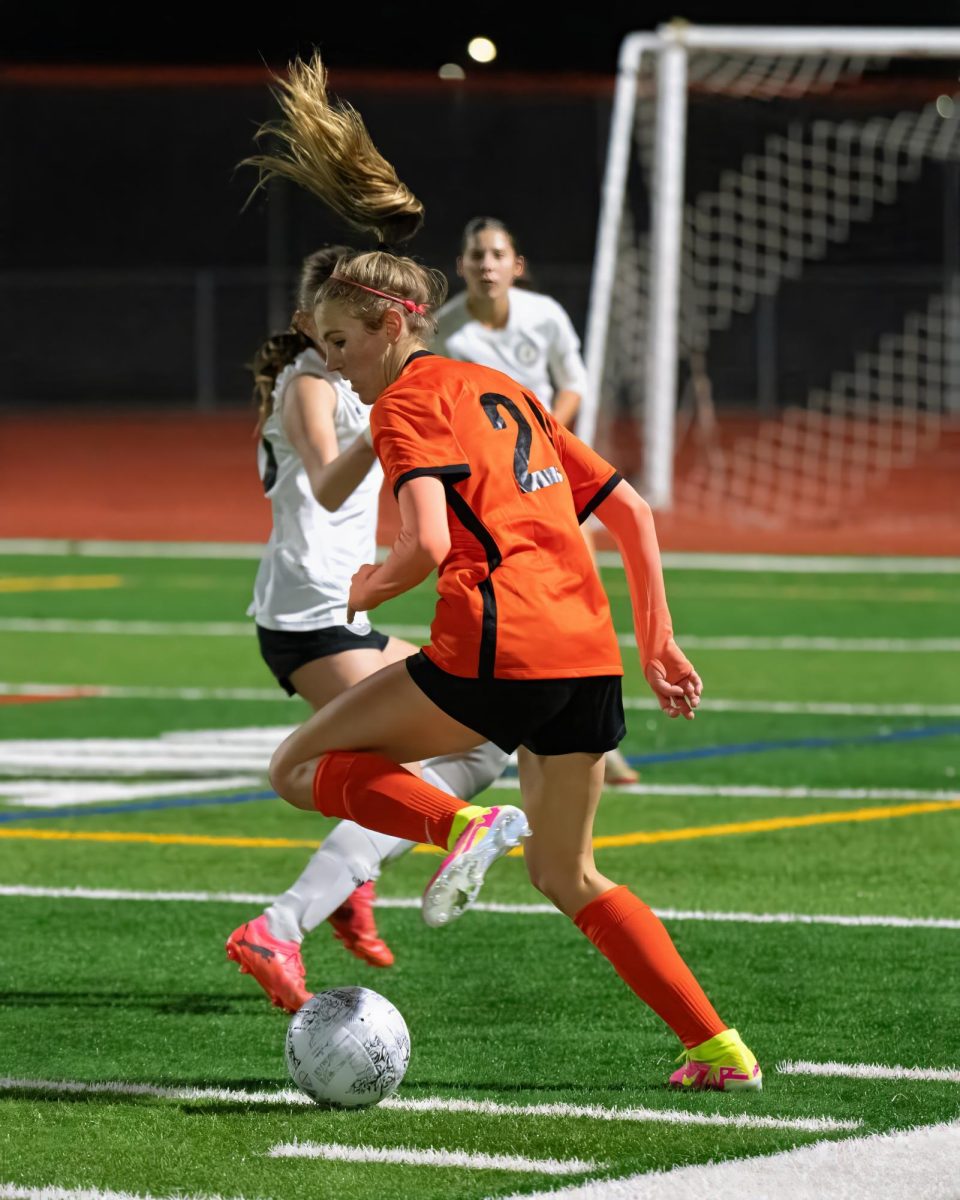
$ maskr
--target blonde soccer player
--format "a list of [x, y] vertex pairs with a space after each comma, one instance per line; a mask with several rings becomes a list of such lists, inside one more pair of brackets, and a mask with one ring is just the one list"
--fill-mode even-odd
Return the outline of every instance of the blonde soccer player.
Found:
[[[416, 652], [411, 644], [373, 629], [364, 612], [347, 618], [349, 584], [355, 571], [374, 556], [379, 492], [383, 475], [369, 442], [369, 412], [345, 378], [328, 368], [319, 350], [312, 311], [314, 297], [348, 247], [332, 245], [309, 255], [302, 265], [291, 331], [265, 341], [252, 363], [260, 415], [258, 458], [261, 480], [272, 510], [273, 528], [258, 569], [249, 613], [254, 617], [262, 658], [287, 694], [300, 695], [316, 711], [357, 681]], [[390, 967], [395, 957], [377, 930], [373, 911], [374, 884], [383, 867], [409, 851], [414, 842], [365, 829], [348, 820], [337, 825], [289, 888], [259, 916], [243, 923], [227, 938], [226, 953], [259, 983], [275, 1005], [294, 1012], [309, 998], [300, 946], [305, 934], [327, 920], [346, 949], [372, 966]], [[503, 771], [508, 755], [488, 743], [467, 754], [425, 763], [421, 771], [433, 785], [467, 799], [481, 792]]]
[[[401, 530], [385, 562], [361, 566], [350, 585], [349, 611], [367, 611], [415, 586], [439, 567], [437, 605], [429, 643], [419, 654], [368, 677], [315, 713], [276, 750], [270, 768], [273, 785], [290, 804], [447, 850], [447, 855], [425, 892], [422, 909], [429, 924], [445, 924], [472, 902], [491, 863], [520, 840], [531, 880], [598, 948], [633, 991], [675, 1031], [684, 1048], [672, 1085], [693, 1089], [760, 1090], [762, 1075], [753, 1054], [717, 1013], [656, 915], [634, 893], [601, 874], [593, 859], [592, 826], [602, 786], [603, 754], [624, 735], [620, 654], [607, 600], [578, 524], [593, 510], [614, 536], [623, 554], [643, 672], [663, 711], [692, 718], [701, 696], [702, 682], [673, 639], [651, 509], [607, 462], [563, 428], [527, 391], [502, 372], [430, 354], [426, 346], [447, 287], [441, 275], [406, 257], [379, 250], [342, 259], [318, 294], [315, 315], [328, 366], [348, 379], [371, 414], [373, 445], [400, 506]], [[307, 187], [340, 217], [389, 246], [413, 236], [424, 209], [374, 147], [358, 113], [329, 104], [321, 61], [295, 62], [278, 91], [285, 120], [270, 127], [281, 148], [259, 159], [264, 178], [281, 175]], [[512, 806], [478, 807], [459, 801], [403, 768], [404, 762], [474, 749], [486, 740], [518, 753], [525, 814]]]
[[[586, 367], [581, 354], [579, 338], [565, 309], [553, 298], [523, 286], [527, 266], [514, 233], [499, 219], [487, 216], [472, 218], [464, 228], [456, 270], [466, 288], [447, 301], [436, 313], [437, 331], [430, 347], [438, 354], [499, 369], [531, 392], [565, 428], [573, 428], [587, 384]], [[606, 784], [621, 785], [636, 782], [638, 777], [617, 747], [605, 754], [604, 777]], [[594, 545], [587, 525], [583, 529], [592, 551]]]

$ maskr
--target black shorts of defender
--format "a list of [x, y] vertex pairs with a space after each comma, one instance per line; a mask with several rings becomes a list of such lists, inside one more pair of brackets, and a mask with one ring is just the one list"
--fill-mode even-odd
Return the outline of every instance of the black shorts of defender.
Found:
[[358, 635], [343, 625], [304, 631], [276, 631], [256, 625], [261, 656], [283, 689], [292, 697], [297, 691], [290, 681], [290, 675], [303, 666], [313, 661], [350, 650], [367, 649], [383, 650], [389, 640], [388, 636], [373, 630], [363, 635]]
[[481, 679], [457, 677], [440, 669], [421, 651], [405, 660], [410, 677], [429, 699], [451, 717], [511, 754], [520, 744], [539, 756], [553, 756], [572, 753], [601, 754], [616, 747], [626, 733], [620, 675], [541, 680]]

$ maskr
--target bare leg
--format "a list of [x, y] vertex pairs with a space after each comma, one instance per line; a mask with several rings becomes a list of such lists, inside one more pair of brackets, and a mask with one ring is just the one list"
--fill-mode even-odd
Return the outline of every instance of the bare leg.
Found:
[[614, 887], [614, 883], [598, 872], [594, 861], [592, 839], [593, 822], [601, 791], [603, 778], [603, 756], [586, 754], [538, 756], [521, 746], [518, 753], [520, 784], [524, 807], [533, 833], [525, 843], [524, 852], [531, 883], [571, 918], [591, 901]]
[[697, 1046], [726, 1029], [660, 921], [649, 908], [625, 887], [619, 887], [595, 869], [592, 848], [592, 825], [601, 787], [602, 757], [580, 754], [545, 758], [520, 750], [521, 789], [533, 832], [524, 849], [532, 883], [567, 914], [608, 960], [627, 985], [675, 1031], [686, 1046]]
[[311, 717], [276, 749], [270, 765], [270, 780], [277, 793], [294, 806], [309, 811], [313, 810], [313, 782], [320, 757], [333, 750], [369, 751], [399, 763], [414, 762], [430, 756], [465, 752], [483, 743], [484, 737], [456, 721], [430, 701], [410, 677], [402, 661], [388, 666], [342, 693]]

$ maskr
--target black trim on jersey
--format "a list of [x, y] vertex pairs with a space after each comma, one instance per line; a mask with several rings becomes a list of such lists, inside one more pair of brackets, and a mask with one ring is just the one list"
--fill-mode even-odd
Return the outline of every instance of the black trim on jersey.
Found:
[[410, 363], [416, 359], [426, 356], [435, 356], [434, 352], [424, 349], [412, 353], [403, 364], [401, 371], [405, 369]]
[[533, 415], [552, 444], [553, 440], [545, 418], [540, 408], [526, 392], [521, 392]]
[[447, 502], [464, 527], [478, 539], [486, 555], [489, 572], [488, 577], [478, 585], [483, 600], [483, 612], [478, 664], [478, 678], [494, 678], [497, 632], [497, 606], [492, 577], [493, 573], [502, 561], [501, 553], [493, 537], [464, 499], [451, 485], [451, 481], [444, 480]]
[[407, 482], [414, 478], [425, 476], [440, 477], [445, 484], [448, 478], [453, 482], [458, 482], [470, 476], [471, 470], [467, 463], [438, 467], [426, 467], [413, 469], [402, 474], [398, 479], [393, 489], [396, 498], [401, 487]]
[[278, 465], [275, 453], [271, 443], [266, 437], [262, 437], [261, 442], [264, 450], [266, 462], [266, 467], [263, 479], [263, 484], [264, 492], [268, 494], [272, 489], [276, 483], [278, 472]]
[[615, 471], [608, 481], [604, 484], [577, 515], [578, 524], [582, 524], [590, 515], [610, 494], [623, 478], [619, 472]]

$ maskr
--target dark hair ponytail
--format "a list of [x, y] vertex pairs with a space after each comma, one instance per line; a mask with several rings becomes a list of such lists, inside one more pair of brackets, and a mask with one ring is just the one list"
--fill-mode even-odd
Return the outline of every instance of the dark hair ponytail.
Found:
[[258, 408], [258, 420], [257, 433], [261, 432], [273, 409], [272, 395], [277, 379], [284, 368], [291, 363], [303, 352], [314, 345], [310, 338], [295, 329], [267, 339], [256, 352], [250, 365], [254, 380], [253, 398]]

